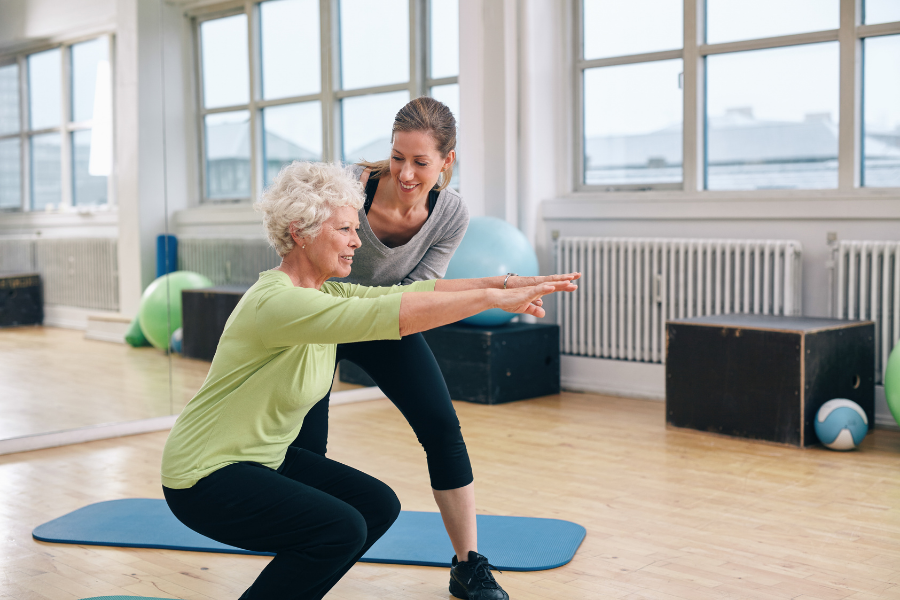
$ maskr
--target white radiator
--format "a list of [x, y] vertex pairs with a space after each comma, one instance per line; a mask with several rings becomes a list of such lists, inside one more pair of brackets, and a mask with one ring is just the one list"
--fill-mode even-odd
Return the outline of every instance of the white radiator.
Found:
[[38, 272], [41, 276], [45, 304], [109, 311], [118, 311], [119, 305], [117, 240], [108, 238], [35, 239], [31, 238], [0, 239], [0, 272]]
[[117, 240], [105, 238], [75, 238], [71, 239], [53, 239], [35, 240], [34, 245], [35, 270], [41, 274], [45, 304], [59, 305], [117, 312], [119, 304]]
[[832, 270], [832, 285], [833, 289], [832, 314], [834, 318], [869, 320], [875, 321], [876, 383], [882, 383], [884, 369], [891, 351], [900, 339], [900, 241], [838, 241], [833, 246], [833, 260], [829, 266]]
[[197, 272], [208, 277], [217, 285], [251, 285], [257, 281], [260, 272], [276, 267], [280, 264], [280, 258], [267, 241], [259, 238], [218, 238], [178, 236], [178, 259], [179, 269]]
[[578, 292], [560, 295], [558, 317], [561, 328], [561, 351], [566, 354], [655, 363], [665, 363], [665, 322], [670, 319], [719, 314], [744, 313], [783, 315], [799, 315], [801, 307], [801, 244], [797, 241], [771, 240], [723, 240], [563, 237], [558, 240], [557, 272], [581, 271], [582, 275]]

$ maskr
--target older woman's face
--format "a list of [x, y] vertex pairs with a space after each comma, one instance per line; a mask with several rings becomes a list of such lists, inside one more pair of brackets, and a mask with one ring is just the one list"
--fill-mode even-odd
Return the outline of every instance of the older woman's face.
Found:
[[412, 203], [424, 199], [437, 182], [443, 168], [452, 163], [455, 158], [455, 152], [451, 151], [446, 158], [441, 156], [430, 133], [417, 131], [394, 133], [390, 169], [399, 198], [408, 200]]
[[306, 248], [302, 249], [306, 254], [315, 269], [324, 276], [331, 277], [347, 277], [351, 271], [352, 261], [355, 250], [362, 245], [358, 235], [359, 221], [357, 211], [351, 207], [345, 206], [335, 210], [330, 218], [326, 220], [318, 236], [305, 242]]

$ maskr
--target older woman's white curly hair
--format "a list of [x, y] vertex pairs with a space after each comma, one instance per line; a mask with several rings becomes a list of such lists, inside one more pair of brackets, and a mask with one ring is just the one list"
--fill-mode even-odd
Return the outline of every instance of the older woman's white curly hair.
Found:
[[316, 238], [324, 222], [332, 215], [335, 208], [350, 206], [358, 211], [364, 204], [364, 187], [350, 171], [338, 164], [303, 162], [295, 161], [281, 170], [254, 208], [263, 213], [263, 222], [269, 241], [281, 257], [285, 256], [296, 246], [291, 236], [291, 227], [298, 237]]

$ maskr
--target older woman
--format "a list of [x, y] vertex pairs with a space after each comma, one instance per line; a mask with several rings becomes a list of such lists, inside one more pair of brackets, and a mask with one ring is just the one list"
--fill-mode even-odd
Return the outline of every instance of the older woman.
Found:
[[489, 289], [483, 280], [424, 281], [400, 287], [374, 288], [326, 280], [349, 275], [354, 255], [360, 245], [358, 211], [363, 203], [362, 185], [338, 165], [295, 163], [280, 173], [260, 204], [269, 237], [283, 261], [279, 268], [262, 273], [259, 280], [244, 296], [227, 322], [206, 381], [179, 417], [167, 441], [162, 462], [163, 491], [172, 513], [188, 527], [213, 539], [248, 550], [274, 552], [275, 556], [241, 599], [321, 599], [397, 518], [400, 508], [396, 495], [383, 483], [359, 471], [303, 449], [291, 447], [311, 406], [330, 389], [337, 343], [398, 338], [455, 321], [492, 307], [541, 317], [544, 311], [534, 303], [547, 293], [573, 290], [572, 275], [517, 289]]

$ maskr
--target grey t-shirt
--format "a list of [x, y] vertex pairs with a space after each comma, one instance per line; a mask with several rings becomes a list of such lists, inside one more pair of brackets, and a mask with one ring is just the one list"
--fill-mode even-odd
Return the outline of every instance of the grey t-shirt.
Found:
[[[392, 248], [387, 247], [376, 237], [369, 224], [364, 207], [359, 211], [361, 247], [355, 251], [351, 275], [345, 278], [333, 279], [337, 281], [372, 286], [387, 286], [441, 278], [445, 275], [450, 259], [464, 236], [469, 220], [468, 210], [457, 191], [446, 187], [439, 194], [433, 210], [418, 233], [406, 244]], [[365, 169], [358, 164], [349, 168], [358, 178]]]

